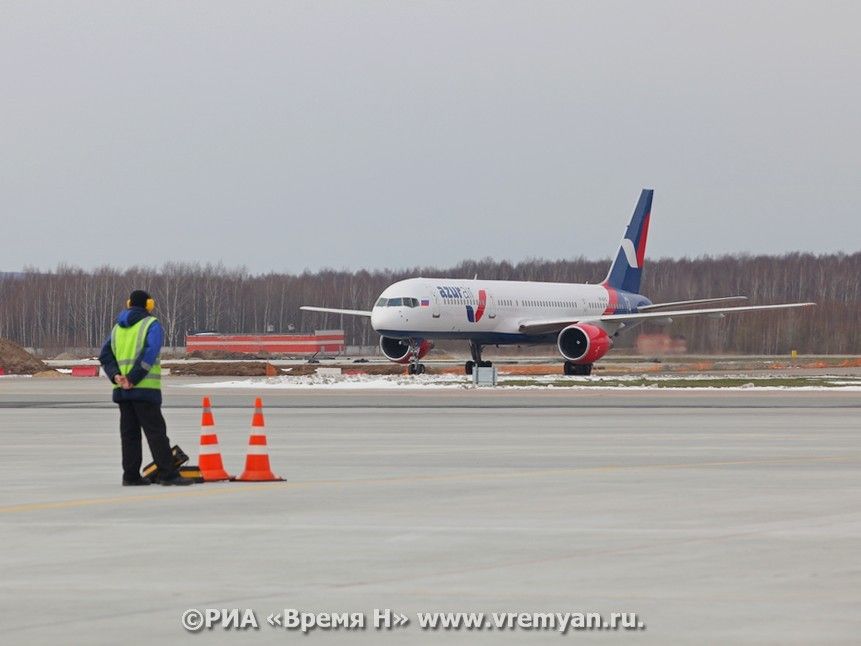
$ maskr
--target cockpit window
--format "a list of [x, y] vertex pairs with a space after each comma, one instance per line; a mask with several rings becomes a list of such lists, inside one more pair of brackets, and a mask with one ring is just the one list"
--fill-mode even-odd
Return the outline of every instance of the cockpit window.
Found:
[[380, 298], [376, 305], [380, 307], [399, 307], [403, 306], [412, 308], [419, 307], [419, 303], [418, 299], [410, 297], [403, 297], [401, 298], [389, 298], [391, 299]]

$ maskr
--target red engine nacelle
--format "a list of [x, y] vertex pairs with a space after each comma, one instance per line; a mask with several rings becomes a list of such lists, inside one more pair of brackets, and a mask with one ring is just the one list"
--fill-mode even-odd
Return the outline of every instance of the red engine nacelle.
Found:
[[596, 326], [587, 324], [577, 324], [565, 328], [559, 333], [557, 344], [559, 351], [566, 360], [578, 364], [591, 364], [603, 357], [610, 349], [613, 344], [612, 340], [604, 330]]
[[[413, 359], [413, 354], [410, 350], [407, 340], [389, 337], [381, 336], [380, 341], [380, 348], [385, 357], [396, 363], [405, 364], [409, 363]], [[423, 358], [434, 346], [433, 342], [428, 340], [421, 340], [419, 344], [418, 353], [418, 359]]]

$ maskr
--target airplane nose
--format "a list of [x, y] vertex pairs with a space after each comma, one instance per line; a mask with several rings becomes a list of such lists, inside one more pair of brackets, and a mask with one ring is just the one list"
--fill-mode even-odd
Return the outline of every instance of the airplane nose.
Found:
[[386, 320], [385, 311], [383, 308], [373, 308], [371, 315], [371, 325], [374, 330], [377, 331], [381, 329], [385, 329], [385, 318]]
[[405, 317], [401, 307], [385, 307], [383, 308], [376, 308], [372, 310], [371, 317], [371, 326], [375, 331], [386, 330], [397, 330], [404, 329], [405, 321]]

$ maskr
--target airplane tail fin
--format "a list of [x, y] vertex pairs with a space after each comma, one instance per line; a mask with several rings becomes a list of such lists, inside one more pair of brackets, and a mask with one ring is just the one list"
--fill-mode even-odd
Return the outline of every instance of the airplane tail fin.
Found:
[[609, 272], [603, 284], [609, 287], [633, 293], [639, 293], [642, 271], [644, 263], [653, 193], [653, 189], [643, 189]]

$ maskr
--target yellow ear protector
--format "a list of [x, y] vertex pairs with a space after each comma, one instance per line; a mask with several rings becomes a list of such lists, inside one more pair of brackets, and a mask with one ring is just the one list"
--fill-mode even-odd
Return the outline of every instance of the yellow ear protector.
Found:
[[[155, 307], [155, 303], [154, 299], [150, 298], [149, 298], [146, 303], [145, 308], [148, 312], [152, 312]], [[128, 299], [126, 304], [129, 308], [132, 306], [131, 303], [130, 299]]]

